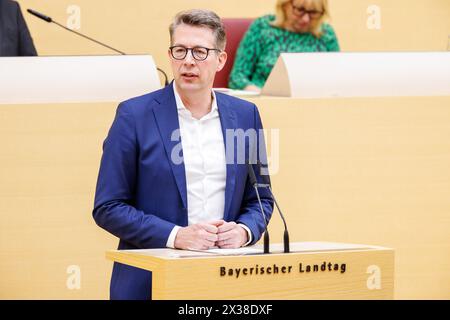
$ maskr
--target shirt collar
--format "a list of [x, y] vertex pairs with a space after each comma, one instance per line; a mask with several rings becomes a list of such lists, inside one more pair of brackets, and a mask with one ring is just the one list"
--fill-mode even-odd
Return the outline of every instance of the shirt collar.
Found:
[[[175, 82], [174, 84], [173, 82], [173, 87], [175, 99], [178, 111], [190, 112], [185, 106], [176, 88]], [[204, 116], [215, 113], [218, 109], [216, 95], [213, 89], [212, 91], [211, 89], [212, 99], [211, 111], [206, 115]]]

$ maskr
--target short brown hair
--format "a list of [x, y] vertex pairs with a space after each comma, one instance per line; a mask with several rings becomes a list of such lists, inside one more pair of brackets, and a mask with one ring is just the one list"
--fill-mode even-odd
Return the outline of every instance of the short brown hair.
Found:
[[223, 24], [219, 16], [214, 12], [209, 10], [195, 9], [191, 9], [193, 10], [183, 11], [177, 14], [174, 19], [169, 28], [170, 35], [170, 39], [172, 44], [174, 31], [179, 25], [184, 24], [193, 26], [206, 27], [213, 31], [215, 38], [215, 44], [218, 49], [224, 50], [226, 45], [226, 35]]

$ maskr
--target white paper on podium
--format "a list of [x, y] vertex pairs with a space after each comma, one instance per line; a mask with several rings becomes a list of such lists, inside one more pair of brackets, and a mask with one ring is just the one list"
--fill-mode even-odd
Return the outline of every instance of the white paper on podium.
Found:
[[226, 94], [231, 96], [242, 97], [251, 97], [260, 96], [260, 93], [258, 92], [242, 90], [231, 89], [227, 88], [213, 88], [213, 90], [217, 92]]
[[[205, 257], [231, 256], [254, 255], [263, 254], [263, 245], [261, 244], [234, 249], [225, 249], [215, 248], [207, 250], [183, 250], [166, 248], [150, 249], [122, 250], [124, 251], [137, 252], [143, 255], [149, 255], [166, 259], [190, 258]], [[338, 251], [361, 250], [367, 250], [376, 249], [382, 247], [375, 246], [356, 244], [311, 241], [309, 242], [294, 242], [290, 243], [290, 253], [312, 252], [329, 252]], [[270, 254], [283, 254], [283, 243], [270, 244]]]
[[[290, 252], [294, 253], [307, 252], [325, 252], [336, 251], [359, 250], [369, 250], [375, 247], [372, 246], [357, 244], [353, 244], [330, 242], [325, 242], [312, 241], [308, 242], [298, 242], [290, 243]], [[234, 249], [226, 249], [214, 248], [206, 250], [195, 250], [191, 249], [182, 251], [178, 257], [190, 257], [198, 255], [199, 253], [205, 256], [211, 255], [220, 256], [235, 256], [244, 255], [263, 254], [263, 244], [258, 244], [253, 246], [245, 247]], [[277, 253], [284, 253], [284, 245], [280, 243], [270, 245], [270, 253], [276, 254]], [[187, 253], [191, 251], [191, 254]]]

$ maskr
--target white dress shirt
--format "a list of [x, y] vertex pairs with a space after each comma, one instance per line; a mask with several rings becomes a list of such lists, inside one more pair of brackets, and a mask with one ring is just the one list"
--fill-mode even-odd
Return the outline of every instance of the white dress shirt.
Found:
[[[214, 91], [212, 91], [212, 102], [211, 111], [200, 119], [194, 118], [191, 113], [184, 105], [178, 93], [175, 84], [173, 86], [177, 108], [186, 178], [187, 190], [188, 218], [188, 225], [216, 220], [220, 220], [224, 218], [226, 179], [226, 163], [225, 148], [216, 97]], [[167, 242], [167, 247], [174, 248], [174, 242], [180, 226], [175, 226], [170, 235]], [[240, 224], [247, 232], [249, 240], [246, 244], [251, 243], [251, 233], [247, 226]]]

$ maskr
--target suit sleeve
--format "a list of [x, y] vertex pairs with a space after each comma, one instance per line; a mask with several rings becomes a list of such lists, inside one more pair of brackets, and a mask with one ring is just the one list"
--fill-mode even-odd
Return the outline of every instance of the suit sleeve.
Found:
[[94, 204], [93, 217], [97, 224], [102, 228], [121, 239], [132, 244], [138, 248], [166, 248], [167, 240], [175, 224], [166, 221], [151, 213], [144, 212], [134, 207], [135, 189], [137, 178], [137, 165], [139, 149], [136, 136], [135, 123], [132, 111], [126, 104], [122, 103], [118, 108], [113, 124], [103, 145], [103, 155], [101, 161]]
[[17, 2], [17, 20], [19, 36], [19, 56], [37, 56], [37, 52], [34, 45], [33, 40], [30, 33], [23, 16], [21, 10], [20, 6]]
[[[252, 234], [252, 240], [250, 245], [255, 244], [261, 237], [266, 227], [255, 190], [247, 177], [244, 195], [239, 218], [237, 222], [245, 224], [250, 230]], [[254, 115], [255, 127], [258, 133], [256, 146], [249, 146], [250, 150], [256, 151], [253, 158], [259, 160], [263, 165], [263, 166], [268, 164], [264, 136], [262, 130], [263, 129], [260, 115], [255, 105], [254, 107]], [[270, 194], [265, 188], [259, 188], [258, 191], [266, 219], [268, 225], [273, 211], [273, 206], [274, 204]], [[255, 164], [254, 169], [257, 180], [260, 184], [263, 182], [261, 172]]]

